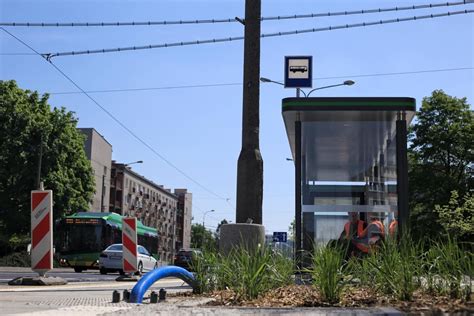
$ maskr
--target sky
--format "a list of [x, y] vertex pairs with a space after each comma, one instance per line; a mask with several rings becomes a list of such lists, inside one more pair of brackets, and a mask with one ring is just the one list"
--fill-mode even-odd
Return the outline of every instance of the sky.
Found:
[[[132, 165], [133, 170], [168, 188], [186, 188], [193, 193], [193, 222], [202, 223], [205, 215], [205, 226], [213, 231], [223, 218], [235, 222], [237, 160], [241, 146], [243, 59], [243, 41], [102, 54], [54, 57], [51, 62], [85, 91], [157, 88], [145, 90], [90, 93], [100, 107], [83, 94], [51, 65], [5, 32], [0, 29], [0, 80], [15, 80], [21, 88], [50, 94], [49, 104], [77, 113], [78, 127], [94, 127], [113, 147], [112, 159], [124, 163], [141, 160], [145, 163]], [[310, 96], [347, 97], [414, 97], [419, 110], [422, 99], [438, 88], [455, 97], [466, 97], [471, 106], [474, 98], [474, 13], [453, 16], [389, 24], [261, 39], [261, 76], [282, 82], [284, 78], [284, 57], [298, 55], [313, 56], [313, 88], [337, 84], [349, 79], [357, 82], [353, 85], [315, 91]], [[110, 0], [83, 1], [62, 0], [0, 0], [0, 22], [130, 22], [244, 18], [245, 4], [243, 0], [174, 0], [150, 1]], [[182, 25], [98, 27], [3, 27], [40, 53], [50, 53], [136, 46], [243, 36], [244, 28], [240, 23]], [[281, 99], [295, 95], [295, 90], [271, 83], [262, 83], [260, 87], [260, 148], [264, 163], [263, 224], [267, 233], [286, 231], [294, 216], [294, 164], [286, 160], [291, 154], [281, 112]], [[340, 0], [262, 0], [262, 17], [282, 16], [397, 7], [438, 3], [442, 1]], [[474, 4], [405, 11], [317, 18], [262, 21], [262, 34], [401, 18], [464, 10], [474, 10]], [[115, 117], [122, 125], [111, 118], [106, 111]], [[127, 129], [143, 141], [138, 141]]]

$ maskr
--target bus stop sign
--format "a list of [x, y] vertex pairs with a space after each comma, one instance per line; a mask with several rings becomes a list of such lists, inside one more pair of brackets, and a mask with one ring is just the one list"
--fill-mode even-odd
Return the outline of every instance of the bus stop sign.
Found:
[[287, 232], [274, 232], [273, 235], [273, 241], [276, 242], [287, 242]]
[[312, 88], [312, 56], [285, 56], [285, 82], [284, 84], [285, 88]]

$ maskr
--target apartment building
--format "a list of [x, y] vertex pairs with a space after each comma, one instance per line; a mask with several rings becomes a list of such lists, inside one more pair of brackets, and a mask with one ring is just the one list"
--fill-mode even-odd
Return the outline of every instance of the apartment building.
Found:
[[87, 157], [90, 161], [94, 172], [95, 189], [95, 193], [87, 211], [102, 212], [108, 212], [110, 185], [111, 166], [112, 150], [112, 145], [99, 133], [93, 128], [78, 128], [79, 131], [86, 136], [84, 147]]
[[178, 237], [175, 244], [175, 250], [177, 251], [182, 248], [187, 249], [191, 248], [191, 232], [192, 210], [192, 193], [188, 192], [187, 193], [187, 189], [175, 189], [174, 192], [177, 197], [178, 195], [178, 207], [176, 225], [176, 234]]
[[[190, 217], [192, 213], [192, 194], [188, 193], [186, 189], [177, 189], [176, 194], [139, 174], [133, 171], [131, 167], [125, 164], [112, 161], [111, 177], [110, 184], [110, 198], [109, 211], [113, 212], [126, 216], [132, 216], [136, 217], [146, 225], [157, 228], [160, 236], [158, 253], [162, 264], [172, 264], [177, 245], [190, 244]], [[189, 220], [184, 223], [184, 213]]]

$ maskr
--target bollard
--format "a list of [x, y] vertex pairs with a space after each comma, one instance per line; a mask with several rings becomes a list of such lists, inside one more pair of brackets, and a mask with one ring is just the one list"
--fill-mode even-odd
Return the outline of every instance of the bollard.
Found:
[[166, 299], [166, 290], [163, 288], [162, 287], [159, 291], [159, 300], [162, 301]]
[[118, 303], [120, 300], [120, 293], [116, 290], [113, 291], [112, 299], [112, 303]]
[[158, 302], [158, 294], [154, 291], [152, 291], [150, 295], [150, 303], [154, 304]]
[[129, 291], [125, 289], [123, 292], [123, 300], [127, 302], [129, 302], [130, 294], [130, 292]]

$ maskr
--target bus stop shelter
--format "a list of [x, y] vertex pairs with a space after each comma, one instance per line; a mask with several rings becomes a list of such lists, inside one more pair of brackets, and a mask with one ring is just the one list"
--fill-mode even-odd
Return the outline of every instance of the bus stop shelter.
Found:
[[322, 245], [339, 237], [348, 219], [348, 212], [357, 212], [360, 218], [366, 220], [368, 212], [378, 214], [387, 228], [392, 220], [397, 220], [399, 233], [406, 226], [408, 214], [407, 126], [414, 117], [416, 106], [415, 99], [402, 97], [371, 97], [327, 98], [286, 98], [282, 100], [282, 113], [295, 167], [295, 247], [297, 263], [301, 262], [301, 254], [305, 251], [312, 251], [314, 245]]

